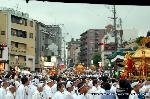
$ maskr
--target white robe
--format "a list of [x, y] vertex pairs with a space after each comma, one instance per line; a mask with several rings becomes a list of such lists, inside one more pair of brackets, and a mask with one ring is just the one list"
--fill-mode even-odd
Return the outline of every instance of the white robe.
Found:
[[51, 88], [52, 94], [55, 94], [57, 91], [57, 84], [54, 84]]
[[139, 99], [138, 96], [138, 94], [133, 90], [132, 90], [129, 96], [129, 99]]
[[26, 96], [25, 89], [25, 88], [23, 84], [21, 84], [18, 88], [16, 92], [16, 99], [25, 99], [25, 94]]
[[78, 96], [73, 99], [86, 99], [88, 98], [84, 95], [76, 95]]
[[59, 91], [57, 91], [52, 98], [53, 99], [65, 99], [65, 95]]
[[5, 90], [2, 86], [0, 89], [0, 99], [5, 99], [5, 95], [7, 94], [6, 88]]
[[[88, 92], [87, 97], [87, 99], [99, 99], [100, 95], [99, 97], [98, 93], [99, 95], [98, 90], [94, 85]], [[94, 93], [96, 94], [91, 94]]]
[[15, 99], [14, 95], [9, 91], [8, 91], [6, 95], [5, 99]]
[[73, 97], [71, 93], [67, 91], [64, 91], [65, 97], [65, 99], [73, 99]]
[[32, 98], [30, 99], [41, 99], [40, 93], [37, 89], [32, 95]]
[[46, 97], [44, 93], [43, 92], [39, 92], [37, 89], [32, 95], [32, 98], [30, 99], [46, 99]]
[[44, 92], [46, 96], [46, 99], [47, 99], [51, 98], [53, 94], [52, 93], [51, 88], [47, 85], [45, 85], [44, 88]]
[[29, 86], [28, 91], [28, 99], [31, 99], [33, 94], [37, 89], [38, 88], [31, 83]]

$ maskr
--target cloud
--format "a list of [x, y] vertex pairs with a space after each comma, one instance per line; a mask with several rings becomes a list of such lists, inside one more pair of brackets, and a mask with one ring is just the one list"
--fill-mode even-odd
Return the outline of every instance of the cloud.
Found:
[[[18, 4], [18, 10], [28, 13], [29, 13], [30, 17], [34, 19], [45, 23], [46, 24], [64, 24], [65, 26], [65, 30], [62, 31], [65, 32], [69, 32], [72, 37], [79, 38], [81, 33], [82, 33], [89, 29], [102, 29], [108, 24], [113, 23], [113, 20], [112, 20], [107, 17], [112, 17], [113, 15], [112, 11], [112, 7], [111, 5], [93, 4], [76, 4], [70, 3], [68, 4], [64, 3], [60, 3], [36, 1], [30, 1], [28, 4], [24, 1], [26, 0], [0, 0], [0, 3], [1, 7], [8, 7], [16, 9]], [[118, 6], [117, 4], [116, 8], [117, 12], [117, 16], [118, 18], [122, 18], [123, 24], [122, 22], [123, 28], [124, 29], [133, 29], [133, 28], [137, 29], [141, 32], [146, 34], [146, 33], [150, 27], [149, 19], [150, 17], [150, 7], [146, 6], [134, 6], [122, 5]], [[109, 10], [108, 8], [109, 6]]]

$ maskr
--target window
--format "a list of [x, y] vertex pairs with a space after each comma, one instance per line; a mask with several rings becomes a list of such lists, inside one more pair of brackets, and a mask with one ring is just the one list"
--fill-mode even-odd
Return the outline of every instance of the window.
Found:
[[5, 31], [1, 31], [1, 35], [5, 35]]
[[14, 29], [11, 29], [11, 34], [12, 36], [16, 36], [16, 32], [18, 32]]
[[18, 48], [18, 42], [15, 42], [15, 47]]
[[33, 33], [30, 33], [29, 36], [29, 38], [33, 38]]
[[33, 27], [33, 21], [30, 21], [30, 26]]
[[42, 51], [44, 51], [44, 46], [42, 46]]
[[0, 49], [0, 58], [2, 58], [2, 52], [3, 52], [1, 48]]
[[26, 57], [24, 57], [24, 61], [26, 61]]
[[27, 26], [27, 20], [25, 20], [25, 26]]

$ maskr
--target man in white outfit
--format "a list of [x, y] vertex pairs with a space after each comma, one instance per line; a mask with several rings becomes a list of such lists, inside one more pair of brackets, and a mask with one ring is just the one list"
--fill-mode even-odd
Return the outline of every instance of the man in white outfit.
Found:
[[28, 87], [28, 99], [31, 99], [33, 94], [37, 89], [36, 84], [34, 78], [31, 83], [30, 81], [30, 85]]
[[131, 84], [131, 86], [133, 89], [130, 94], [129, 97], [129, 99], [139, 99], [138, 96], [139, 91], [140, 87], [140, 83], [139, 82], [135, 82]]
[[16, 87], [14, 85], [10, 85], [9, 88], [9, 89], [6, 95], [5, 99], [15, 99], [15, 95], [14, 94], [16, 91]]
[[4, 78], [2, 83], [2, 87], [0, 89], [0, 99], [5, 99], [5, 94], [6, 96], [7, 92], [6, 88], [9, 86], [8, 79]]
[[37, 89], [33, 94], [31, 99], [45, 99], [42, 93], [43, 91], [43, 86], [44, 84], [43, 83], [39, 83], [37, 86]]
[[52, 93], [52, 86], [54, 85], [54, 81], [50, 79], [50, 80], [47, 81], [46, 83], [47, 83], [44, 87], [44, 92], [46, 95], [46, 99], [51, 99], [53, 94]]
[[70, 81], [68, 81], [66, 85], [66, 87], [67, 91], [64, 91], [65, 97], [65, 99], [73, 99], [72, 93], [71, 93], [73, 90], [73, 83]]
[[57, 91], [52, 98], [53, 99], [65, 99], [65, 96], [63, 92], [64, 92], [64, 84], [62, 83], [58, 83], [57, 86]]
[[26, 91], [25, 87], [29, 85], [29, 82], [27, 77], [25, 76], [24, 75], [21, 79], [22, 84], [19, 86], [16, 92], [16, 99], [26, 99], [27, 94]]

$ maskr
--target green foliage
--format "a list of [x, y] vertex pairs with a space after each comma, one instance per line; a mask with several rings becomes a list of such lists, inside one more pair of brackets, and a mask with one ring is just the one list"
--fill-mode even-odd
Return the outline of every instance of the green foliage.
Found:
[[141, 40], [145, 37], [141, 36], [136, 39], [136, 43], [140, 46], [141, 46]]
[[93, 58], [92, 56], [93, 63], [96, 67], [97, 69], [99, 67], [99, 63], [97, 63], [101, 61], [101, 53], [100, 52], [96, 52], [93, 54]]

